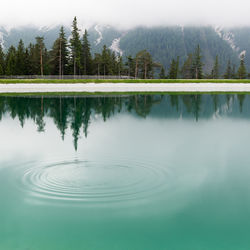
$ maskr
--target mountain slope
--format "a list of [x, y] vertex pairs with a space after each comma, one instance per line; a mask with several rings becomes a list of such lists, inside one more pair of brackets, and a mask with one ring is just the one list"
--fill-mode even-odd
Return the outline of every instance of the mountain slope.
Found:
[[[221, 76], [225, 71], [227, 62], [230, 59], [238, 68], [239, 62], [239, 55], [243, 52], [246, 56], [246, 65], [249, 72], [250, 70], [250, 27], [242, 28], [229, 28], [225, 29], [221, 28], [205, 27], [182, 27], [178, 26], [164, 27], [155, 27], [151, 28], [139, 27], [133, 29], [122, 31], [110, 26], [95, 25], [88, 30], [92, 53], [100, 53], [104, 44], [105, 44], [114, 51], [121, 54], [125, 57], [129, 55], [135, 56], [138, 51], [146, 49], [150, 52], [154, 60], [162, 64], [167, 69], [174, 58], [180, 57], [180, 66], [185, 61], [189, 53], [193, 53], [197, 45], [200, 45], [202, 53], [205, 73], [210, 73], [216, 56], [219, 55], [220, 69]], [[0, 26], [0, 41], [7, 50], [10, 45], [16, 46], [21, 38], [26, 46], [31, 42], [35, 42], [35, 36], [44, 36], [46, 46], [49, 50], [58, 36], [60, 26], [49, 28], [24, 27], [12, 29], [8, 31]], [[69, 38], [70, 34], [70, 27], [65, 27], [66, 36]]]

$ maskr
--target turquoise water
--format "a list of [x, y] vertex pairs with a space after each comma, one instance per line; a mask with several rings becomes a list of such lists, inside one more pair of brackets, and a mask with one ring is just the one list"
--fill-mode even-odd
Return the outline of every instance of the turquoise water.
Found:
[[249, 155], [250, 141], [250, 95], [165, 95], [141, 96], [88, 97], [0, 97], [0, 250], [85, 249], [127, 249], [131, 250], [174, 249], [250, 249], [249, 231], [250, 227], [250, 159]]

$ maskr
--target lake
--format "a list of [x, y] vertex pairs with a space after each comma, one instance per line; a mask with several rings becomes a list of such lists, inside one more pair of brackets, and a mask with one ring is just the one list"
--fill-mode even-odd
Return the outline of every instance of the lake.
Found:
[[250, 249], [249, 229], [250, 225], [250, 96], [233, 94], [217, 95], [168, 95], [77, 96], [34, 96], [0, 97], [0, 250], [57, 250], [87, 249], [117, 250], [210, 249]]

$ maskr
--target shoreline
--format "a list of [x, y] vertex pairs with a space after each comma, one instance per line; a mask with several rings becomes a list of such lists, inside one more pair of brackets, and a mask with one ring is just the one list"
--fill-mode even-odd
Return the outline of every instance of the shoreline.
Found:
[[157, 92], [161, 93], [174, 92], [190, 93], [191, 92], [195, 93], [224, 92], [250, 92], [250, 83], [171, 83], [128, 83], [65, 83], [41, 83], [37, 84], [29, 83], [23, 83], [11, 84], [0, 84], [0, 94], [14, 93], [72, 93], [73, 92], [78, 93], [96, 93], [94, 92], [103, 93], [117, 93], [150, 92]]

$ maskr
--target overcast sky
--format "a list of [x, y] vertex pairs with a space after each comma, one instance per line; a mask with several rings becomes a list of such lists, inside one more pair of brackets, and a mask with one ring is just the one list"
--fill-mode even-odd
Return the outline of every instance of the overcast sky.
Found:
[[40, 1], [36, 0], [2, 0], [0, 6], [1, 6], [0, 21], [0, 26], [17, 26], [29, 24], [44, 26], [59, 24], [70, 24], [74, 16], [77, 16], [81, 25], [89, 25], [93, 23], [98, 23], [114, 25], [124, 28], [140, 25], [154, 26], [157, 25], [174, 25], [172, 24], [183, 25], [188, 24], [205, 25], [210, 24], [215, 25], [232, 26], [245, 25], [250, 26], [250, 0], [239, 0], [235, 1], [229, 0], [69, 0], [44, 0]]

